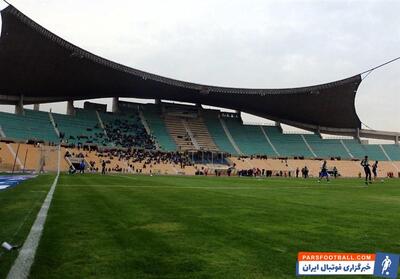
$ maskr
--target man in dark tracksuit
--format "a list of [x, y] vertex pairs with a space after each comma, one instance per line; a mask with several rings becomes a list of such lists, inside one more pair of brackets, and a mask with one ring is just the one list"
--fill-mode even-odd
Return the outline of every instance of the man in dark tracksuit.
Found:
[[361, 165], [364, 169], [365, 175], [365, 184], [368, 185], [368, 179], [370, 184], [371, 183], [372, 183], [371, 173], [370, 166], [368, 159], [368, 156], [364, 156], [366, 157], [361, 161]]
[[372, 172], [374, 176], [374, 180], [378, 179], [377, 178], [377, 175], [378, 161], [374, 161], [376, 162], [372, 165]]
[[106, 163], [103, 159], [102, 163], [101, 167], [102, 165], [102, 171], [101, 172], [104, 176], [106, 173]]

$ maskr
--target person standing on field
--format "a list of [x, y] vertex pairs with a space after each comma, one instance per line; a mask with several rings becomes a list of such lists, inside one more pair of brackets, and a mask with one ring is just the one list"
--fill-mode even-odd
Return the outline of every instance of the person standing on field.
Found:
[[365, 184], [368, 185], [368, 179], [370, 184], [371, 182], [372, 184], [371, 174], [370, 165], [368, 160], [368, 156], [365, 156], [363, 160], [361, 161], [361, 165], [364, 169], [365, 175]]
[[102, 175], [105, 175], [106, 173], [106, 163], [103, 159], [102, 163], [101, 167], [102, 165], [102, 173], [101, 171]]
[[325, 177], [326, 177], [326, 179], [329, 183], [329, 177], [327, 165], [327, 161], [325, 159], [322, 165], [321, 170], [318, 181], [319, 183], [321, 179]]
[[377, 175], [378, 161], [374, 161], [376, 162], [372, 165], [372, 172], [374, 176], [374, 180], [378, 179], [377, 178]]

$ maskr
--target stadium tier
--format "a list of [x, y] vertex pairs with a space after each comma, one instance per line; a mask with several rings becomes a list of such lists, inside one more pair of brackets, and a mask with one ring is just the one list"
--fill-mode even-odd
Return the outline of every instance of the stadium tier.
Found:
[[235, 149], [228, 137], [226, 132], [224, 131], [224, 127], [222, 126], [222, 122], [219, 117], [219, 111], [205, 110], [202, 114], [204, 118], [207, 127], [213, 140], [216, 144], [220, 150], [224, 151], [233, 155], [239, 155], [240, 152], [236, 150]]
[[192, 107], [165, 105], [137, 105], [135, 109], [122, 111], [118, 113], [98, 112], [94, 110], [75, 109], [75, 116], [30, 110], [25, 110], [24, 116], [8, 113], [0, 113], [0, 123], [3, 138], [25, 141], [32, 140], [57, 143], [59, 139], [57, 133], [61, 135], [62, 143], [71, 146], [96, 145], [100, 147], [119, 148], [138, 148], [150, 150], [160, 149], [167, 152], [182, 151], [196, 152], [203, 151], [218, 153], [228, 153], [234, 156], [263, 156], [285, 158], [321, 158], [360, 159], [367, 155], [373, 160], [383, 161], [400, 160], [400, 146], [395, 144], [386, 145], [361, 143], [354, 139], [323, 139], [315, 134], [284, 134], [279, 126], [244, 125], [238, 114]]
[[103, 129], [101, 128], [98, 120], [95, 111], [87, 111], [76, 109], [76, 115], [74, 116], [52, 113], [56, 126], [60, 133], [61, 137], [65, 143], [72, 145], [76, 145], [95, 144], [101, 146], [107, 146], [109, 142], [104, 133]]
[[275, 147], [281, 157], [303, 157], [310, 158], [314, 157], [312, 153], [302, 138], [302, 136], [298, 134], [283, 134], [281, 128], [275, 126], [271, 127], [263, 127], [266, 133]]
[[148, 125], [151, 133], [161, 149], [165, 151], [176, 151], [177, 147], [167, 130], [165, 123], [161, 117], [161, 113], [159, 108], [155, 106], [151, 105], [142, 106], [142, 110], [144, 118]]
[[150, 149], [156, 149], [151, 135], [147, 134], [147, 133], [142, 123], [138, 111], [134, 111], [130, 113], [120, 113], [116, 114], [110, 113], [99, 113], [99, 119], [97, 120], [102, 121], [104, 127], [106, 136], [108, 139], [109, 143], [112, 143], [112, 146], [128, 148], [132, 147]]
[[388, 153], [389, 158], [394, 161], [400, 161], [400, 149], [399, 145], [393, 144], [389, 144], [385, 145], [382, 145], [382, 146], [385, 151], [387, 155]]
[[380, 145], [366, 144], [360, 144], [358, 141], [350, 139], [344, 139], [343, 142], [349, 150], [351, 154], [354, 158], [362, 158], [366, 155], [367, 155], [372, 159], [382, 161], [388, 160], [388, 159], [385, 155]]
[[318, 135], [312, 134], [314, 135], [304, 135], [305, 139], [310, 146], [313, 151], [317, 156], [317, 157], [324, 158], [340, 157], [344, 159], [351, 159], [351, 155], [347, 151], [340, 139], [322, 139]]
[[2, 137], [6, 137], [10, 139], [23, 140], [31, 140], [51, 142], [58, 142], [58, 137], [50, 120], [49, 113], [45, 112], [42, 112], [27, 110], [26, 109], [24, 115], [19, 115], [1, 112], [0, 113], [0, 124], [2, 131]]

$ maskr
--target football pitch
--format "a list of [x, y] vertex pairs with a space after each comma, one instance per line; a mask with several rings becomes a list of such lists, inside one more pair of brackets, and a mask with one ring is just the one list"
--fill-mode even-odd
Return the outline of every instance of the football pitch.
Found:
[[[297, 252], [304, 251], [345, 252], [374, 253], [378, 251], [400, 253], [400, 180], [379, 181], [367, 187], [358, 179], [341, 179], [318, 183], [315, 179], [237, 178], [145, 176], [114, 175], [104, 176], [87, 174], [71, 176], [61, 174], [53, 199], [31, 272], [30, 278], [294, 278]], [[28, 234], [43, 201], [54, 179], [53, 175], [42, 175], [12, 188], [0, 192], [0, 242], [7, 241], [21, 245]], [[0, 255], [0, 278], [5, 278], [19, 252], [1, 250]]]

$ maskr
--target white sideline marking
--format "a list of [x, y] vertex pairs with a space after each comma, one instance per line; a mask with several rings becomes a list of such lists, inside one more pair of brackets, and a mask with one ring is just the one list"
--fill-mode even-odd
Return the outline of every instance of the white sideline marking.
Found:
[[57, 174], [49, 191], [44, 201], [33, 225], [18, 255], [6, 278], [9, 279], [25, 279], [29, 277], [31, 267], [33, 263], [38, 245], [43, 231], [44, 226], [47, 216], [53, 197], [54, 192], [59, 178], [60, 170], [60, 146], [58, 146], [58, 167]]
[[28, 278], [31, 266], [32, 266], [37, 248], [39, 243], [46, 219], [47, 215], [59, 177], [58, 173], [45, 199], [34, 223], [30, 231], [18, 256], [10, 270], [8, 274], [7, 279], [19, 279]]

